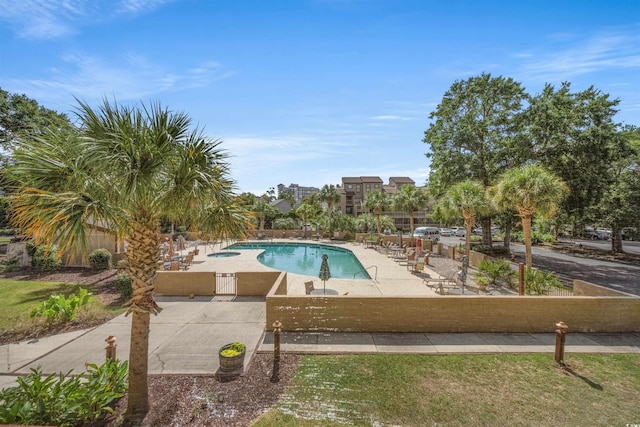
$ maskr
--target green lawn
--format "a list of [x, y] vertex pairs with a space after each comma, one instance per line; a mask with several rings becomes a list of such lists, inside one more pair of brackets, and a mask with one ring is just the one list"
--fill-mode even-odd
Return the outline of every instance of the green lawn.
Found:
[[305, 356], [288, 390], [277, 406], [253, 425], [261, 427], [268, 426], [391, 425], [414, 426], [435, 425], [458, 426], [609, 426], [640, 422], [640, 354], [590, 355], [567, 355], [566, 360], [571, 372], [562, 369], [555, 363], [553, 354], [519, 355], [365, 355], [343, 356]]
[[0, 236], [0, 243], [9, 243], [13, 237], [14, 236]]
[[[2, 301], [2, 310], [0, 310], [0, 333], [8, 332], [9, 334], [20, 333], [34, 328], [40, 330], [46, 329], [47, 325], [42, 318], [31, 318], [30, 314], [33, 308], [53, 294], [60, 294], [69, 295], [77, 292], [81, 286], [73, 284], [54, 282], [22, 281], [7, 279], [0, 279], [0, 301]], [[95, 324], [112, 317], [124, 309], [104, 306], [98, 299], [92, 296], [87, 305], [81, 311], [78, 321], [86, 322]], [[91, 292], [92, 288], [85, 285], [84, 287]]]

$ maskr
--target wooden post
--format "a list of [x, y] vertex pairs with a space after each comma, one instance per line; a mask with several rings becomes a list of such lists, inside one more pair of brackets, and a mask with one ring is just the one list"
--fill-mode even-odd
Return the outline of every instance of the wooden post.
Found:
[[115, 361], [116, 359], [116, 350], [117, 344], [116, 346], [115, 342], [117, 338], [113, 335], [109, 335], [105, 340], [106, 343], [107, 341], [107, 347], [105, 348], [106, 352], [106, 360], [109, 361]]
[[524, 278], [525, 268], [524, 264], [520, 263], [519, 264], [518, 268], [519, 274], [519, 295], [522, 296], [524, 295]]
[[270, 382], [276, 383], [279, 382], [279, 376], [280, 354], [280, 336], [282, 324], [280, 321], [276, 320], [273, 324], [274, 346], [274, 363], [273, 370]]
[[564, 352], [566, 336], [566, 331], [569, 327], [561, 321], [555, 324], [556, 330], [555, 329], [556, 334], [555, 357], [556, 362], [562, 365], [564, 364]]

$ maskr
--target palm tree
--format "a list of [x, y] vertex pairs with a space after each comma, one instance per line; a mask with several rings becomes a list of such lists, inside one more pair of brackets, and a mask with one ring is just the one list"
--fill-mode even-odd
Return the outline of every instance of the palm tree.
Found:
[[339, 203], [341, 199], [341, 196], [334, 185], [330, 184], [331, 185], [324, 185], [319, 193], [319, 200], [327, 203], [328, 218], [329, 228], [328, 230], [330, 234], [332, 231], [332, 215], [334, 204]]
[[259, 220], [259, 230], [264, 232], [265, 223], [266, 219], [275, 217], [277, 215], [278, 211], [271, 203], [263, 198], [258, 198], [253, 206], [253, 210], [254, 210]]
[[161, 218], [179, 219], [197, 227], [200, 232], [219, 237], [243, 237], [250, 220], [249, 212], [233, 203], [233, 185], [228, 175], [227, 155], [220, 147], [221, 141], [208, 139], [198, 130], [190, 131], [191, 120], [185, 113], [168, 111], [157, 104], [139, 107], [128, 107], [105, 101], [95, 110], [81, 101], [76, 112], [80, 126], [69, 133], [50, 132], [35, 138], [23, 140], [14, 153], [14, 164], [9, 171], [19, 184], [12, 202], [14, 224], [40, 242], [55, 242], [64, 250], [86, 249], [86, 242], [92, 226], [98, 225], [127, 238], [133, 297], [126, 303], [132, 316], [129, 367], [128, 407], [125, 416], [128, 423], [139, 423], [149, 409], [147, 375], [150, 314], [157, 314], [161, 309], [154, 301], [152, 294], [157, 262], [160, 256], [159, 227]]
[[497, 207], [503, 210], [516, 209], [521, 220], [525, 242], [526, 264], [527, 269], [532, 267], [531, 235], [531, 223], [533, 214], [539, 214], [544, 217], [549, 217], [553, 215], [558, 205], [569, 192], [567, 185], [557, 176], [540, 166], [536, 165], [527, 165], [509, 170], [501, 176], [495, 187], [491, 189], [492, 198]]
[[313, 201], [305, 200], [296, 209], [296, 213], [302, 220], [303, 233], [303, 237], [306, 237], [306, 230], [307, 232], [306, 223], [317, 215], [318, 211], [317, 207], [314, 205]]
[[411, 185], [403, 185], [399, 192], [394, 195], [392, 203], [395, 209], [401, 210], [404, 214], [408, 216], [410, 221], [410, 233], [413, 237], [414, 223], [414, 212], [422, 209], [426, 206], [428, 199], [426, 192], [418, 188]]
[[465, 250], [470, 251], [470, 244], [471, 230], [477, 216], [487, 214], [489, 210], [489, 204], [484, 187], [481, 183], [475, 181], [467, 180], [459, 183], [449, 188], [442, 198], [437, 201], [434, 210], [436, 215], [446, 221], [457, 218], [462, 217], [464, 221], [466, 231], [465, 244]]
[[370, 211], [376, 216], [377, 231], [379, 235], [381, 232], [381, 221], [380, 219], [381, 213], [389, 207], [390, 203], [389, 199], [386, 194], [379, 190], [372, 190], [367, 196], [363, 204], [363, 208]]

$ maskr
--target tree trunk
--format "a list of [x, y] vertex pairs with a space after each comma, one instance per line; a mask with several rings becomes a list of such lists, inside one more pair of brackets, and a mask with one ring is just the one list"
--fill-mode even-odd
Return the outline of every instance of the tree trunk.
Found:
[[147, 215], [144, 209], [139, 209], [138, 216], [131, 221], [132, 230], [129, 239], [129, 248], [128, 257], [130, 264], [129, 270], [131, 273], [133, 296], [126, 304], [130, 306], [129, 313], [132, 313], [131, 338], [129, 361], [129, 379], [128, 404], [125, 419], [126, 423], [132, 425], [139, 425], [148, 411], [149, 406], [148, 397], [148, 347], [150, 314], [157, 314], [161, 309], [156, 304], [152, 296], [152, 283], [156, 273], [156, 263], [159, 258], [159, 246], [158, 221], [154, 215]]
[[491, 217], [483, 217], [482, 219], [481, 217], [482, 235], [482, 244], [490, 247], [492, 246], [491, 223]]
[[532, 215], [522, 215], [521, 218], [525, 243], [525, 252], [526, 266], [529, 270], [532, 266], [532, 250], [531, 227], [531, 223]]
[[148, 389], [148, 344], [150, 317], [150, 313], [134, 310], [132, 317], [131, 332], [131, 338], [129, 360], [129, 383], [126, 419], [134, 425], [139, 420], [143, 420], [149, 410]]
[[410, 222], [410, 234], [411, 238], [410, 243], [411, 241], [411, 246], [415, 246], [414, 237], [413, 238], [414, 224], [414, 216], [412, 215], [409, 216]]
[[510, 238], [512, 227], [512, 223], [511, 219], [509, 219], [505, 221], [504, 239], [503, 244], [507, 251], [510, 251], [510, 242], [511, 236]]
[[622, 228], [614, 224], [612, 227], [611, 240], [612, 238], [612, 252], [617, 253], [622, 253], [623, 251], [622, 238]]

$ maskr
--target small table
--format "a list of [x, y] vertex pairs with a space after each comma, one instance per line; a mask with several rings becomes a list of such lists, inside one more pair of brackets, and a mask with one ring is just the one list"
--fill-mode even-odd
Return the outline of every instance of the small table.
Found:
[[375, 240], [366, 240], [365, 242], [367, 250], [369, 248], [375, 248], [377, 244], [378, 240], [377, 239]]
[[336, 290], [327, 288], [326, 290], [321, 288], [318, 288], [311, 291], [311, 295], [338, 295], [338, 293]]

